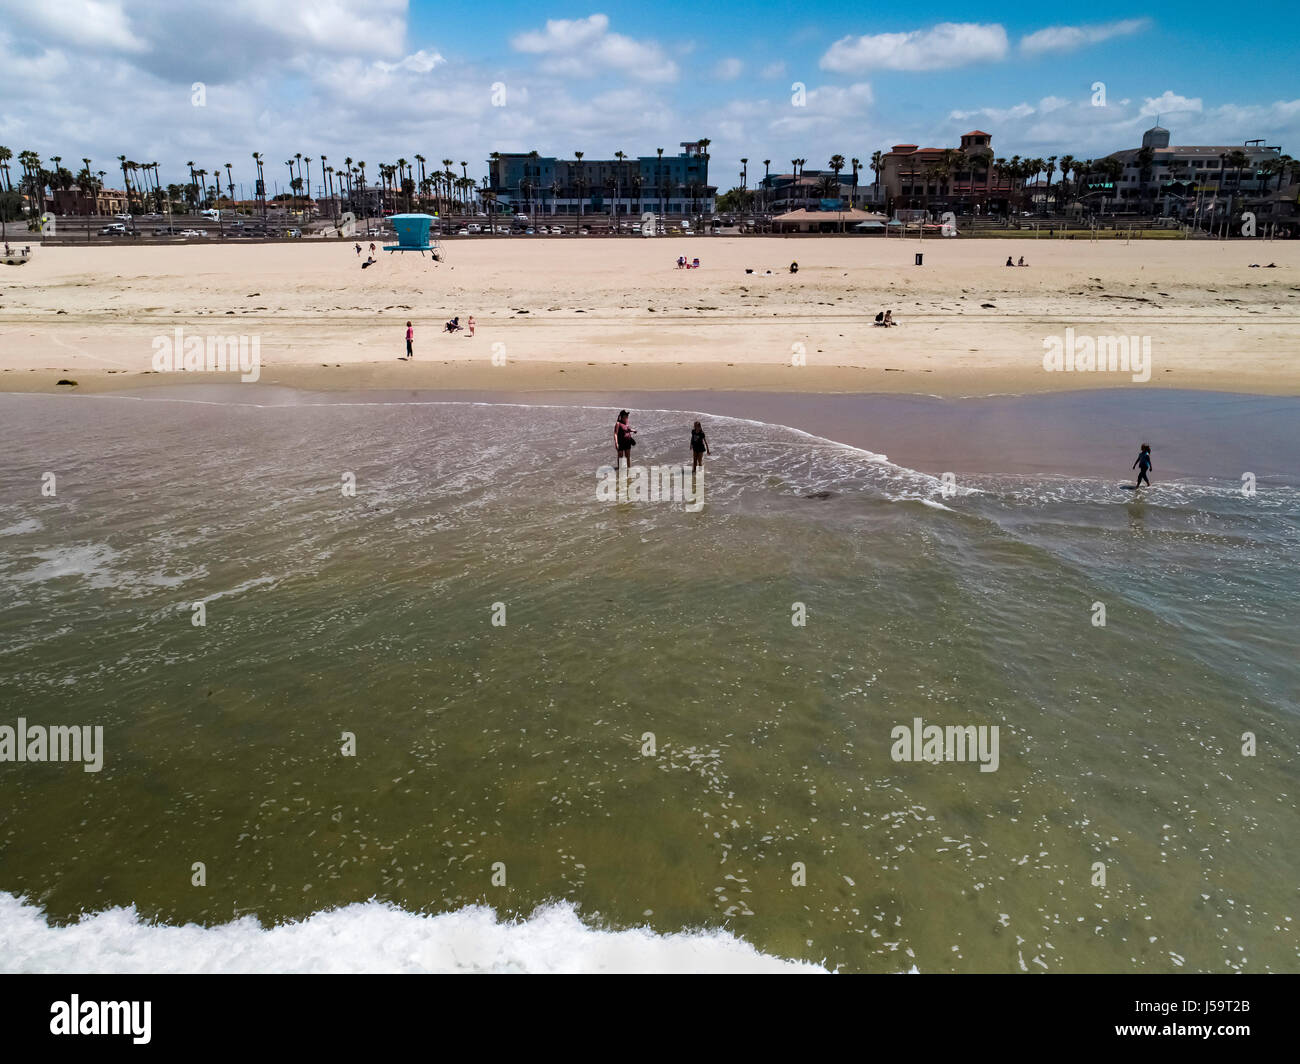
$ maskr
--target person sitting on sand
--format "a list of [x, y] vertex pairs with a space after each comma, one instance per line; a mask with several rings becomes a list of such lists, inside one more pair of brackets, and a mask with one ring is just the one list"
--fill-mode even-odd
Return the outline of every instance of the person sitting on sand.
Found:
[[1138, 469], [1138, 477], [1133, 489], [1138, 490], [1144, 481], [1149, 488], [1151, 485], [1148, 477], [1148, 473], [1152, 467], [1149, 444], [1143, 443], [1139, 454], [1132, 467]]
[[684, 256], [679, 256], [676, 263], [677, 269], [681, 269], [685, 268], [686, 261]]
[[631, 429], [628, 424], [629, 412], [625, 410], [621, 410], [618, 415], [615, 427], [616, 457], [616, 468], [620, 459], [626, 459], [629, 469], [631, 462], [631, 448], [636, 444], [635, 435], [636, 430]]
[[475, 319], [472, 315], [467, 318], [467, 337], [474, 337], [476, 325]]
[[1016, 266], [1023, 267], [1029, 266], [1025, 261], [1023, 256], [1020, 256]]
[[798, 265], [797, 261], [793, 261], [788, 269], [791, 274], [796, 274], [798, 271]]
[[892, 319], [892, 310], [886, 310], [882, 324], [886, 327], [896, 326], [898, 323]]
[[698, 257], [697, 257], [692, 260], [691, 268], [697, 269], [700, 268], [700, 261]]
[[706, 453], [711, 455], [706, 435], [702, 429], [701, 422], [697, 420], [694, 424], [691, 434], [690, 446], [693, 458], [693, 472], [701, 466], [703, 457]]
[[462, 326], [460, 325], [458, 315], [445, 323], [444, 327], [444, 331], [450, 333], [454, 333], [461, 330]]
[[361, 268], [363, 269], [367, 268], [372, 265], [376, 262], [375, 258], [373, 256], [369, 257], [362, 263]]
[[1011, 256], [1009, 255], [1005, 264], [1008, 267], [1012, 267], [1015, 265], [1013, 261]]
[[875, 317], [873, 326], [880, 327], [885, 325], [885, 312], [880, 310]]

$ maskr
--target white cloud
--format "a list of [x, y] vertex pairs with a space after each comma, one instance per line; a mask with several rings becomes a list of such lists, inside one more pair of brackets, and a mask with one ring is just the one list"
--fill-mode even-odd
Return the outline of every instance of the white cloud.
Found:
[[389, 63], [381, 60], [374, 64], [376, 68], [386, 73], [397, 71], [407, 71], [415, 73], [427, 73], [431, 71], [437, 66], [446, 62], [443, 56], [435, 52], [421, 50], [395, 63]]
[[943, 23], [926, 30], [853, 37], [847, 36], [835, 42], [820, 59], [822, 69], [843, 73], [851, 73], [874, 69], [919, 71], [951, 68], [977, 62], [1001, 60], [1009, 49], [1006, 31], [1000, 24]]
[[786, 65], [784, 61], [777, 60], [766, 65], [761, 69], [760, 76], [765, 79], [773, 79], [782, 78], [786, 72]]
[[847, 120], [861, 120], [866, 116], [874, 103], [874, 92], [870, 83], [860, 82], [845, 86], [822, 86], [806, 91], [804, 107], [792, 107], [788, 100], [778, 109], [769, 109], [768, 130], [778, 136], [797, 133], [803, 136], [815, 135], [816, 131], [834, 132], [839, 137]]
[[6, 0], [6, 15], [14, 24], [40, 33], [44, 39], [81, 46], [98, 47], [137, 53], [147, 49], [147, 43], [133, 31], [121, 4], [112, 0], [69, 0], [54, 4], [46, 0]]
[[974, 118], [988, 119], [997, 122], [1003, 122], [1013, 119], [1024, 118], [1036, 113], [1036, 109], [1027, 103], [1023, 102], [1010, 108], [1001, 108], [987, 107], [969, 110], [955, 110], [950, 112], [949, 119], [959, 121], [968, 121]]
[[1200, 113], [1203, 109], [1202, 99], [1198, 98], [1188, 98], [1177, 94], [1167, 89], [1160, 97], [1145, 99], [1139, 113], [1147, 115], [1156, 114], [1169, 114], [1181, 112], [1187, 112]]
[[729, 57], [718, 61], [713, 72], [715, 79], [728, 81], [737, 79], [743, 71], [745, 65], [739, 58]]
[[1147, 18], [1137, 18], [1084, 26], [1059, 26], [1046, 28], [1027, 35], [1020, 40], [1020, 49], [1027, 54], [1034, 55], [1056, 51], [1069, 51], [1117, 37], [1131, 35], [1149, 28], [1151, 20]]
[[541, 67], [545, 72], [570, 77], [589, 77], [601, 72], [617, 71], [641, 81], [675, 81], [678, 75], [678, 66], [655, 41], [640, 41], [609, 31], [609, 18], [603, 14], [594, 14], [586, 18], [547, 20], [544, 29], [517, 34], [510, 42], [516, 52], [541, 56]]

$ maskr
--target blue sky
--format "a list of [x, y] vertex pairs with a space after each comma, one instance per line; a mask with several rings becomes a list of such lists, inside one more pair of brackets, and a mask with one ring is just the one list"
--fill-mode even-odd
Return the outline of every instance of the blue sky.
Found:
[[[1175, 143], [1238, 143], [1258, 136], [1300, 157], [1300, 16], [1296, 4], [1269, 0], [1227, 13], [1200, 1], [1093, 5], [1078, 11], [1054, 4], [1050, 17], [988, 4], [930, 5], [811, 0], [807, 3], [660, 0], [639, 5], [498, 2], [484, 7], [389, 0], [185, 0], [7, 0], [0, 28], [0, 63], [7, 72], [0, 145], [78, 160], [87, 154], [106, 170], [117, 155], [161, 163], [164, 179], [178, 180], [191, 157], [210, 170], [232, 160], [238, 181], [257, 149], [277, 168], [291, 154], [390, 162], [399, 157], [465, 160], [477, 176], [490, 150], [648, 154], [700, 136], [712, 139], [713, 179], [725, 188], [736, 182], [744, 155], [752, 179], [769, 157], [784, 170], [795, 155], [820, 168], [833, 153], [864, 158], [901, 140], [942, 147], [976, 126], [993, 134], [997, 154], [1097, 156], [1135, 144], [1158, 110]], [[1104, 82], [1104, 106], [1092, 86]]]

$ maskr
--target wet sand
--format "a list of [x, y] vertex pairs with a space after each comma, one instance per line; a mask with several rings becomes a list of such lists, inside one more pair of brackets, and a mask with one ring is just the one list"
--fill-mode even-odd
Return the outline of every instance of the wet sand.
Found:
[[[1133, 480], [1130, 466], [1142, 441], [1153, 445], [1154, 479], [1179, 477], [1239, 481], [1245, 471], [1264, 481], [1300, 485], [1293, 456], [1300, 453], [1300, 398], [1196, 391], [1120, 392], [1109, 390], [960, 398], [888, 394], [822, 394], [733, 391], [624, 391], [620, 392], [380, 389], [352, 392], [302, 390], [267, 384], [161, 385], [81, 396], [62, 388], [62, 402], [137, 401], [275, 406], [313, 404], [471, 403], [606, 407], [612, 420], [619, 409], [640, 410], [683, 410], [701, 415], [713, 446], [726, 446], [726, 424], [709, 426], [709, 414], [783, 425], [883, 455], [896, 464], [935, 475], [945, 472], [1112, 477], [1119, 483]], [[648, 441], [637, 457], [644, 461], [672, 461], [685, 456], [690, 426], [684, 418], [680, 454], [671, 451], [672, 441]], [[485, 431], [491, 432], [495, 414], [484, 411]]]

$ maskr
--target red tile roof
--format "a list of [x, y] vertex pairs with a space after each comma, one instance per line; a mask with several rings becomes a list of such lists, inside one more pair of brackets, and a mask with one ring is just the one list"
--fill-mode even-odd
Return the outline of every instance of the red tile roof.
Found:
[[963, 137], [972, 136], [982, 136], [991, 137], [991, 134], [977, 129], [962, 135]]

